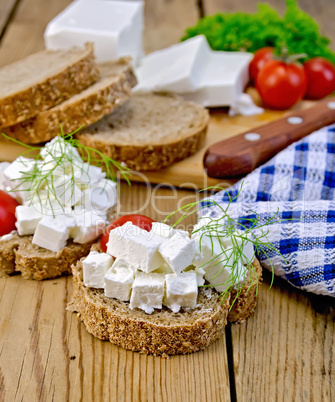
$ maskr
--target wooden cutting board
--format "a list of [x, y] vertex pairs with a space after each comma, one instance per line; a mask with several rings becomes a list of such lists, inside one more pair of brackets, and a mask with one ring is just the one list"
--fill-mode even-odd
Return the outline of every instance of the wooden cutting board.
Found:
[[[263, 114], [252, 116], [240, 116], [228, 117], [228, 108], [216, 109], [211, 110], [211, 117], [206, 140], [202, 149], [194, 155], [165, 169], [152, 172], [133, 172], [131, 180], [137, 182], [142, 182], [200, 190], [212, 186], [226, 187], [232, 184], [233, 180], [224, 180], [209, 178], [206, 174], [203, 167], [203, 157], [206, 150], [210, 145], [227, 138], [231, 137], [258, 126], [268, 123], [289, 113], [293, 110], [298, 110], [312, 106], [316, 102], [306, 101], [302, 101], [293, 108], [285, 111], [276, 111], [266, 110]], [[0, 141], [0, 161], [12, 161], [26, 149], [16, 144]], [[248, 88], [247, 92], [252, 96], [257, 105], [261, 105], [257, 91], [253, 88]]]

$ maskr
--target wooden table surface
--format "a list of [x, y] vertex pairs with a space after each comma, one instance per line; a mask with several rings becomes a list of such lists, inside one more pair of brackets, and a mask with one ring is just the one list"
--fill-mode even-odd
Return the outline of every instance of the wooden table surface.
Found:
[[[0, 401], [107, 401], [111, 400], [154, 401], [330, 401], [335, 400], [335, 325], [334, 302], [330, 299], [308, 295], [291, 287], [278, 278], [269, 290], [270, 275], [265, 272], [265, 280], [260, 292], [259, 304], [254, 316], [242, 325], [227, 326], [225, 336], [204, 351], [185, 356], [177, 356], [166, 359], [142, 355], [125, 350], [91, 337], [74, 314], [64, 311], [73, 289], [71, 277], [41, 282], [27, 281], [18, 276], [0, 280]], [[70, 0], [0, 0], [0, 65], [4, 65], [43, 48], [43, 33], [48, 22], [69, 4]], [[187, 26], [194, 24], [199, 16], [220, 10], [229, 11], [243, 10], [251, 12], [256, 11], [256, 0], [147, 0], [146, 5], [146, 28], [144, 34], [146, 52], [176, 43]], [[198, 199], [199, 194], [194, 192], [132, 184], [131, 188], [122, 183], [119, 210], [120, 214], [140, 212], [160, 221], [178, 205]], [[335, 4], [334, 0], [300, 1], [301, 6], [316, 18], [326, 35], [335, 40]], [[272, 4], [283, 12], [284, 0], [271, 0]], [[187, 223], [195, 223], [195, 218]]]

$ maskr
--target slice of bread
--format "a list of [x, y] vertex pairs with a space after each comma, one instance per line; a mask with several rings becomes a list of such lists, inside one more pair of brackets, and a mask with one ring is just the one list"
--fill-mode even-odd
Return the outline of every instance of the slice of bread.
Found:
[[168, 166], [193, 154], [201, 148], [205, 137], [209, 120], [209, 114], [207, 110], [198, 104], [187, 102], [176, 96], [157, 94], [134, 94], [128, 101], [109, 115], [78, 133], [78, 138], [82, 144], [95, 148], [112, 158], [127, 165], [131, 170], [157, 170]]
[[131, 65], [130, 58], [124, 58], [114, 62], [108, 62], [98, 65], [100, 72], [100, 78], [96, 83], [80, 93], [74, 96], [57, 106], [42, 112], [32, 118], [13, 126], [7, 127], [1, 130], [5, 134], [24, 143], [29, 143], [34, 144], [48, 141], [58, 135], [60, 130], [60, 124], [65, 133], [70, 133], [82, 126], [86, 126], [96, 122], [105, 115], [111, 112], [129, 98], [132, 87], [136, 85], [136, 79]]
[[41, 112], [57, 105], [83, 90], [93, 84], [99, 78], [99, 71], [94, 62], [94, 57], [93, 44], [87, 43], [84, 49], [74, 47], [69, 50], [55, 50], [57, 51], [44, 50], [31, 55], [26, 58], [6, 66], [0, 69], [0, 127], [4, 127], [16, 124], [34, 116]]
[[[68, 306], [69, 311], [76, 312], [88, 331], [93, 335], [103, 340], [108, 340], [112, 343], [127, 349], [147, 354], [167, 356], [168, 355], [192, 353], [204, 349], [220, 337], [224, 331], [229, 313], [234, 321], [240, 322], [240, 317], [245, 318], [253, 314], [255, 306], [253, 302], [249, 303], [249, 299], [253, 301], [257, 298], [253, 286], [248, 290], [248, 280], [244, 285], [243, 290], [235, 303], [240, 306], [246, 306], [245, 312], [238, 308], [234, 311], [234, 306], [229, 310], [232, 299], [232, 294], [222, 303], [218, 293], [213, 288], [199, 288], [197, 307], [191, 310], [175, 313], [163, 306], [162, 310], [156, 310], [150, 315], [138, 309], [130, 310], [129, 303], [105, 297], [103, 290], [84, 287], [82, 276], [82, 260], [72, 267], [74, 289], [72, 299]], [[257, 271], [262, 271], [256, 258], [253, 263]], [[92, 248], [98, 250], [96, 245]]]
[[10, 240], [4, 241], [0, 239], [0, 277], [5, 277], [20, 271], [24, 279], [29, 279], [40, 280], [54, 278], [62, 275], [71, 274], [71, 265], [75, 263], [79, 259], [86, 256], [90, 251], [93, 242], [89, 242], [84, 244], [73, 243], [72, 241], [68, 241], [66, 246], [58, 252], [53, 252], [32, 244], [32, 240], [33, 236], [20, 236], [15, 232]]

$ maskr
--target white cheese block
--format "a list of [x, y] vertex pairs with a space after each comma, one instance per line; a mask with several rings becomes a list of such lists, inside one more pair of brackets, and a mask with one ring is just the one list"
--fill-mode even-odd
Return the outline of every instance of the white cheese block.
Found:
[[41, 219], [37, 225], [33, 239], [32, 243], [49, 250], [56, 252], [60, 251], [66, 244], [70, 234], [70, 230], [75, 224], [74, 218], [64, 215], [60, 215], [55, 218], [51, 216], [46, 216]]
[[174, 272], [170, 266], [168, 264], [164, 263], [163, 265], [153, 271], [155, 273], [169, 274], [173, 274]]
[[155, 236], [156, 235], [166, 238], [166, 239], [172, 237], [172, 235], [176, 233], [175, 229], [168, 225], [164, 223], [158, 222], [153, 222], [152, 225], [151, 234], [152, 232]]
[[212, 263], [204, 268], [205, 272], [205, 278], [219, 293], [224, 291], [233, 284], [237, 288], [244, 280], [247, 270], [247, 269], [242, 263], [231, 250], [227, 250], [219, 259], [219, 262]]
[[62, 205], [67, 206], [73, 206], [77, 204], [81, 201], [82, 195], [82, 191], [74, 184], [74, 180], [72, 176], [68, 175], [63, 175], [55, 180], [53, 184], [55, 196], [59, 200]]
[[202, 231], [201, 230], [192, 234], [191, 237], [195, 242], [197, 247], [195, 257], [193, 261], [193, 265], [198, 266], [204, 267], [207, 265], [218, 262], [223, 256], [225, 251], [225, 247], [220, 243], [219, 237], [211, 237]]
[[205, 273], [204, 269], [200, 267], [196, 267], [195, 270], [197, 282], [197, 286], [201, 286], [204, 285], [205, 281], [204, 277]]
[[96, 57], [99, 62], [110, 60], [117, 59], [123, 56], [130, 56], [136, 61], [142, 56], [143, 52], [142, 41], [143, 19], [143, 1], [129, 1], [81, 0], [72, 3], [49, 23], [44, 34], [46, 48], [50, 49], [69, 48], [73, 46], [81, 46], [88, 42], [94, 43]]
[[211, 51], [205, 37], [201, 35], [188, 40], [154, 52], [144, 57], [136, 69], [136, 74], [139, 83], [134, 90], [147, 92], [150, 91], [169, 91], [179, 93], [185, 93], [197, 90], [202, 77], [203, 71], [205, 67]]
[[18, 205], [15, 211], [15, 215], [17, 219], [15, 225], [18, 231], [19, 235], [23, 236], [24, 235], [32, 235], [35, 231], [38, 224], [41, 220], [43, 216], [35, 206], [35, 205], [30, 206]]
[[129, 301], [130, 299], [131, 290], [134, 280], [135, 272], [128, 264], [121, 260], [117, 258], [112, 267], [108, 271], [105, 276], [104, 281], [105, 281], [104, 288], [104, 292], [107, 297], [115, 298], [122, 301]]
[[29, 175], [36, 167], [36, 161], [33, 159], [20, 156], [8, 166], [3, 170], [4, 184], [5, 188], [13, 194], [22, 201], [30, 197], [31, 180], [27, 180]]
[[150, 54], [142, 59], [140, 64], [136, 69], [136, 74], [138, 78], [138, 84], [133, 90], [140, 92], [161, 91], [176, 92], [186, 99], [200, 103], [208, 107], [229, 106], [235, 103], [244, 89], [249, 79], [248, 74], [248, 67], [253, 55], [245, 52], [234, 52], [212, 51], [203, 35], [200, 35], [159, 51]]
[[176, 274], [180, 274], [185, 268], [192, 264], [192, 262], [195, 256], [196, 245], [194, 239], [187, 238], [179, 233], [176, 233], [170, 238], [164, 241], [159, 247], [159, 251], [162, 256], [166, 262], [173, 270]]
[[227, 250], [232, 250], [234, 244], [235, 248], [240, 248], [240, 258], [242, 258], [243, 264], [251, 263], [254, 259], [255, 255], [254, 245], [249, 239], [248, 241], [247, 235], [243, 234], [243, 231], [238, 230], [235, 235], [233, 234], [230, 236], [220, 238], [221, 242]]
[[87, 257], [83, 261], [83, 281], [85, 286], [88, 287], [101, 289], [104, 288], [104, 278], [106, 273], [112, 265], [114, 260], [111, 256], [105, 253], [99, 253], [92, 250]]
[[157, 273], [150, 273], [136, 272], [134, 282], [132, 287], [132, 291], [129, 305], [130, 309], [138, 308], [144, 310], [147, 314], [151, 314], [155, 308], [160, 309], [162, 308], [162, 303], [164, 294], [165, 282], [165, 275]]
[[107, 173], [103, 172], [103, 171], [101, 167], [88, 164], [89, 163], [83, 163], [77, 167], [74, 172], [74, 176], [75, 180], [77, 186], [81, 188], [86, 188], [91, 186], [99, 182], [104, 179], [105, 179]]
[[106, 222], [106, 216], [97, 215], [92, 211], [87, 211], [83, 210], [81, 213], [78, 209], [76, 214], [72, 215], [75, 220], [75, 225], [71, 228], [70, 232], [70, 236], [76, 244], [77, 243], [83, 244], [93, 240], [100, 236], [103, 232], [105, 228]]
[[150, 272], [160, 267], [165, 262], [158, 252], [158, 248], [165, 239], [159, 236], [156, 236], [134, 225], [130, 222], [126, 222], [123, 226], [114, 229], [110, 231], [109, 240], [107, 247], [107, 252], [117, 258], [119, 258], [125, 261], [130, 265], [144, 272]]
[[83, 191], [83, 195], [82, 202], [86, 209], [91, 210], [99, 214], [103, 213], [107, 213], [108, 210], [116, 205], [117, 201], [117, 184], [111, 180], [105, 179], [95, 184], [89, 188]]
[[200, 80], [198, 89], [192, 92], [184, 93], [182, 95], [184, 99], [193, 101], [207, 107], [230, 106], [235, 103], [243, 92], [249, 80], [248, 69], [249, 64], [253, 56], [251, 53], [239, 52], [230, 52], [212, 51], [209, 58]]
[[1, 162], [0, 165], [0, 190], [5, 191], [7, 187], [5, 181], [4, 170], [10, 166], [10, 163], [8, 162]]
[[176, 314], [180, 309], [180, 308], [191, 309], [195, 307], [197, 298], [198, 291], [197, 280], [197, 276], [195, 272], [184, 272], [179, 275], [172, 274], [168, 274], [165, 276], [166, 284], [166, 293], [163, 304], [170, 308]]
[[79, 163], [80, 161], [82, 164], [82, 160], [79, 154], [77, 149], [68, 142], [64, 141], [64, 139], [58, 136], [47, 143], [45, 145], [41, 150], [40, 153], [41, 158], [46, 162], [52, 162], [56, 159], [62, 158], [62, 161], [70, 161]]

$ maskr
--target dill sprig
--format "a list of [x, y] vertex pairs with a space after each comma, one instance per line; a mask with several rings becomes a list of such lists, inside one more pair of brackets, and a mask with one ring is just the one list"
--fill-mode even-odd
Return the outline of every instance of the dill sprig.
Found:
[[[268, 259], [271, 267], [272, 275], [270, 287], [273, 285], [274, 275], [273, 265], [269, 257], [269, 252], [273, 251], [277, 253], [285, 260], [282, 254], [267, 239], [270, 225], [284, 220], [278, 218], [279, 209], [274, 215], [261, 224], [259, 215], [254, 211], [249, 211], [256, 217], [244, 218], [242, 223], [237, 219], [233, 219], [229, 214], [229, 208], [232, 203], [239, 195], [242, 189], [243, 183], [238, 193], [233, 198], [225, 189], [216, 187], [215, 190], [221, 190], [225, 191], [229, 199], [227, 205], [223, 206], [219, 204], [213, 199], [206, 200], [206, 205], [202, 205], [203, 200], [187, 204], [176, 210], [167, 216], [164, 222], [166, 222], [177, 213], [182, 214], [172, 226], [176, 226], [185, 219], [203, 208], [213, 207], [218, 208], [219, 213], [217, 218], [213, 218], [209, 216], [204, 216], [200, 218], [200, 223], [202, 219], [204, 224], [192, 232], [192, 235], [198, 233], [199, 247], [201, 252], [203, 237], [210, 239], [211, 245], [212, 259], [199, 266], [202, 268], [219, 266], [221, 263], [221, 267], [211, 280], [212, 283], [203, 285], [203, 287], [214, 287], [222, 286], [226, 289], [221, 292], [222, 302], [226, 299], [234, 288], [236, 291], [236, 295], [233, 300], [230, 307], [231, 308], [241, 293], [245, 283], [248, 270], [249, 272], [249, 285], [247, 291], [256, 281], [256, 295], [258, 292], [258, 279], [256, 270], [252, 262], [257, 253], [262, 252]], [[216, 278], [229, 267], [230, 275], [224, 283], [217, 283], [213, 284]], [[249, 260], [244, 253], [244, 248], [250, 241], [254, 248], [254, 256]], [[214, 240], [220, 240], [216, 243], [221, 246], [221, 252], [214, 256]], [[226, 249], [220, 239], [229, 239], [231, 244]], [[201, 191], [208, 191], [213, 189], [212, 186]]]
[[[75, 196], [76, 184], [76, 177], [81, 176], [85, 176], [89, 177], [89, 165], [94, 165], [102, 168], [106, 173], [106, 178], [116, 182], [116, 171], [119, 171], [128, 184], [130, 184], [129, 175], [131, 174], [129, 169], [118, 162], [95, 149], [81, 144], [74, 136], [81, 128], [71, 133], [64, 134], [62, 127], [60, 125], [60, 135], [53, 139], [52, 147], [42, 147], [25, 144], [2, 133], [5, 138], [18, 144], [26, 148], [20, 157], [28, 157], [34, 161], [26, 161], [21, 158], [23, 169], [20, 173], [21, 177], [13, 180], [17, 181], [17, 185], [9, 191], [14, 192], [19, 191], [28, 192], [31, 205], [35, 199], [39, 201], [42, 212], [44, 208], [52, 211], [52, 215], [55, 216], [55, 207], [60, 207], [63, 212], [64, 207], [60, 199], [65, 196], [71, 199]], [[43, 192], [45, 196], [42, 200], [41, 193]]]

